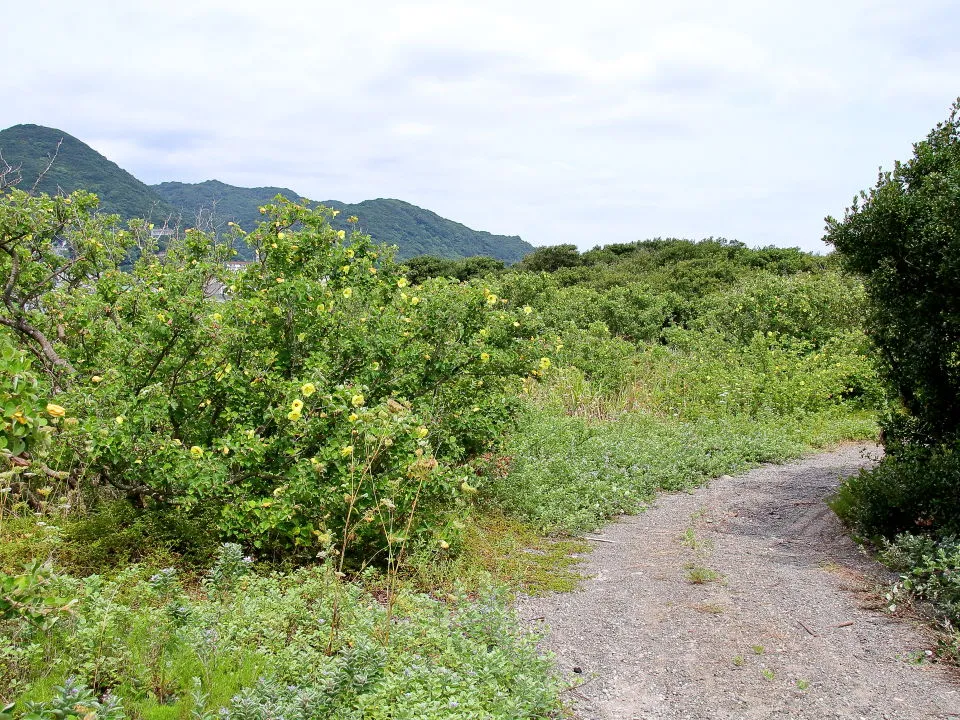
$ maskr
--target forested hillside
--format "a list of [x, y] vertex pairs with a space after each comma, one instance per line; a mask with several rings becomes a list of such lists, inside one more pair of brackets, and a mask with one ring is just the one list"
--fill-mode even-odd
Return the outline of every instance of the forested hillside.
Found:
[[23, 188], [30, 189], [41, 175], [36, 190], [53, 195], [61, 191], [67, 193], [82, 189], [96, 194], [100, 199], [100, 210], [127, 218], [140, 217], [162, 222], [169, 218], [179, 219], [175, 210], [149, 187], [80, 140], [60, 130], [24, 123], [0, 131], [0, 152], [8, 164], [19, 169]]
[[[213, 180], [197, 183], [165, 182], [149, 187], [76, 138], [60, 130], [36, 125], [17, 125], [0, 132], [0, 152], [8, 163], [19, 171], [24, 189], [30, 189], [43, 172], [37, 191], [53, 194], [81, 189], [95, 193], [100, 199], [99, 210], [120, 215], [122, 219], [144, 218], [180, 229], [197, 226], [223, 234], [231, 221], [246, 229], [254, 228], [262, 218], [259, 208], [281, 195], [291, 200], [301, 198], [300, 194], [288, 188], [272, 187], [243, 188]], [[347, 229], [349, 216], [357, 216], [361, 229], [379, 242], [398, 246], [398, 257], [405, 258], [428, 254], [450, 259], [485, 256], [508, 263], [516, 262], [534, 248], [517, 236], [503, 236], [475, 230], [404, 201], [393, 199], [375, 199], [351, 205], [330, 199], [325, 204], [343, 212], [330, 220], [337, 229]], [[239, 242], [236, 248], [242, 258], [249, 259], [249, 247]], [[43, 173], [55, 155], [55, 162]]]

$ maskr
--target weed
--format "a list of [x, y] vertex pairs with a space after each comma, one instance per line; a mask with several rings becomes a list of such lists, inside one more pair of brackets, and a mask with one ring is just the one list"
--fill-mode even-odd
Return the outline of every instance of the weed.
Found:
[[798, 690], [805, 691], [809, 688], [810, 684], [809, 680], [801, 679], [797, 679], [795, 684]]
[[761, 655], [765, 652], [765, 648], [761, 645], [755, 645], [751, 646], [752, 651], [757, 655]]
[[742, 655], [738, 655], [733, 658], [732, 662], [734, 666], [738, 667], [742, 667], [745, 663], [745, 659]]
[[721, 574], [707, 567], [695, 565], [687, 566], [687, 580], [693, 584], [704, 584], [718, 581], [722, 578]]
[[775, 676], [775, 672], [771, 669], [767, 668], [763, 668], [761, 671], [762, 676], [768, 681], [772, 681]]

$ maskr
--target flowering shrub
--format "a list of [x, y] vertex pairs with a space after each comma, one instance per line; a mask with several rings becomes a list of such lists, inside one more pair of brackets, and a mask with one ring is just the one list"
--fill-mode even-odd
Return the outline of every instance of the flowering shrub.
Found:
[[[528, 315], [481, 284], [434, 279], [413, 290], [394, 266], [389, 249], [374, 245], [368, 236], [336, 230], [329, 223], [332, 211], [282, 200], [261, 209], [265, 221], [248, 233], [234, 225], [232, 242], [248, 242], [257, 259], [235, 273], [226, 269], [232, 245], [192, 229], [157, 254], [141, 224], [125, 230], [88, 215], [89, 198], [34, 198], [14, 192], [0, 202], [0, 233], [5, 213], [34, 230], [27, 247], [11, 235], [0, 236], [2, 270], [24, 300], [20, 308], [25, 329], [11, 329], [11, 337], [43, 358], [47, 391], [56, 394], [46, 416], [67, 415], [75, 424], [63, 427], [52, 461], [83, 488], [108, 487], [142, 506], [163, 504], [188, 512], [216, 509], [220, 534], [247, 542], [264, 552], [309, 555], [328, 552], [352, 554], [359, 560], [386, 559], [413, 539], [448, 548], [458, 533], [449, 513], [464, 501], [457, 464], [488, 446], [508, 418], [523, 377], [546, 371]], [[122, 264], [132, 255], [139, 256], [127, 272]], [[52, 213], [61, 220], [43, 224]]]

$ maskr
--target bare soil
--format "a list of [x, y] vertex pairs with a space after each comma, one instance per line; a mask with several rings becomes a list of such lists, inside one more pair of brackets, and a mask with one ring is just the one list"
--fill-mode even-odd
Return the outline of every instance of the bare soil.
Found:
[[543, 646], [555, 654], [560, 671], [575, 687], [566, 691], [580, 720], [815, 718], [900, 719], [960, 718], [960, 689], [955, 671], [928, 661], [933, 639], [908, 619], [891, 617], [878, 591], [891, 577], [856, 545], [824, 502], [841, 479], [870, 464], [880, 451], [872, 446], [850, 445], [786, 465], [768, 465], [737, 477], [726, 476], [695, 492], [662, 496], [643, 515], [621, 518], [598, 535], [595, 551], [585, 560], [584, 571], [591, 576], [577, 592], [521, 600], [521, 617], [550, 627]]

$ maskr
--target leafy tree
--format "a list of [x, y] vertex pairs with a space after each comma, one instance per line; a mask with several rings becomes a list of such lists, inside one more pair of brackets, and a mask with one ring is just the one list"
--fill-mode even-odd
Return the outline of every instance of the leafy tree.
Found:
[[562, 244], [561, 245], [538, 248], [523, 258], [519, 265], [519, 269], [534, 271], [541, 271], [552, 272], [565, 267], [576, 267], [583, 263], [575, 244]]
[[842, 221], [828, 217], [825, 240], [840, 251], [845, 268], [863, 276], [870, 306], [868, 326], [873, 341], [882, 354], [883, 371], [909, 416], [908, 423], [887, 423], [891, 439], [914, 439], [926, 444], [956, 439], [960, 433], [960, 101], [956, 102], [947, 121], [939, 124], [924, 141], [915, 144], [913, 157], [905, 163], [896, 163], [892, 172], [881, 172], [875, 187], [855, 198]]

